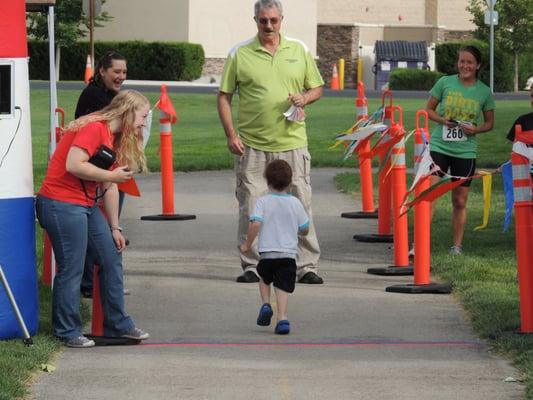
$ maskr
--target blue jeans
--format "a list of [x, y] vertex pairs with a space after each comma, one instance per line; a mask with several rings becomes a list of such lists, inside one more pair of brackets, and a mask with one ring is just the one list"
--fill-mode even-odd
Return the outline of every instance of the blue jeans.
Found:
[[[92, 294], [93, 288], [94, 265], [96, 264], [99, 265], [96, 254], [92, 252], [90, 248], [88, 247], [86, 255], [84, 268], [82, 280], [81, 285], [81, 291]], [[121, 213], [125, 197], [125, 193], [119, 190], [119, 218]]]
[[104, 335], [109, 336], [118, 336], [135, 328], [132, 319], [124, 311], [122, 258], [114, 243], [109, 226], [101, 211], [97, 206], [87, 207], [54, 200], [41, 196], [36, 197], [36, 213], [40, 224], [47, 232], [50, 238], [58, 266], [58, 271], [54, 279], [52, 314], [53, 335], [66, 340], [82, 335], [82, 324], [79, 307], [80, 303], [80, 287], [87, 248], [95, 253], [101, 265], [100, 279], [102, 304], [104, 313]]

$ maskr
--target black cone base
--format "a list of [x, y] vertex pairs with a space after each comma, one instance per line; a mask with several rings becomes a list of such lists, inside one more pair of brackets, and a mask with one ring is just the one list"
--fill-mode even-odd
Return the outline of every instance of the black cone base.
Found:
[[452, 289], [451, 284], [444, 284], [430, 283], [428, 284], [419, 285], [415, 284], [395, 285], [386, 288], [386, 292], [402, 293], [415, 294], [447, 294], [451, 293]]
[[391, 266], [387, 267], [380, 267], [368, 268], [367, 271], [368, 274], [388, 276], [411, 276], [414, 274], [414, 270], [412, 266]]
[[353, 238], [361, 242], [372, 243], [393, 243], [393, 235], [370, 234], [362, 235], [364, 234], [362, 234], [357, 234], [353, 236]]
[[140, 218], [141, 220], [156, 221], [179, 220], [189, 220], [196, 219], [196, 215], [184, 214], [158, 214], [160, 215], [143, 216]]
[[341, 213], [341, 217], [343, 218], [354, 219], [376, 219], [378, 218], [378, 214], [377, 209], [376, 211], [370, 212], [363, 211], [355, 212], [349, 212]]
[[96, 346], [116, 346], [135, 345], [140, 344], [141, 340], [119, 337], [94, 336], [90, 335], [83, 335], [86, 337], [94, 341]]

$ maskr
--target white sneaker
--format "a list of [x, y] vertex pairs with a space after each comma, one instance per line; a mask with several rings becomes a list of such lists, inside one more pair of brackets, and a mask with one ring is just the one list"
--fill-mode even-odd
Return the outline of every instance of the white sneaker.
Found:
[[462, 246], [451, 246], [449, 252], [452, 255], [461, 255], [462, 253]]
[[121, 337], [126, 338], [137, 340], [145, 340], [149, 338], [150, 337], [149, 333], [145, 332], [138, 328], [133, 328], [132, 330], [126, 333], [121, 335]]
[[93, 347], [95, 346], [95, 342], [82, 335], [79, 336], [71, 339], [70, 339], [65, 342], [66, 347], [79, 348], [84, 348]]

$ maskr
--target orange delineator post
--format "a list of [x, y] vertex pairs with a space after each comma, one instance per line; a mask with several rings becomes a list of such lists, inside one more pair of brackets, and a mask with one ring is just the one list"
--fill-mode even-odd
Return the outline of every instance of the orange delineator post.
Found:
[[162, 204], [162, 214], [147, 216], [142, 216], [140, 220], [186, 220], [195, 219], [196, 215], [186, 214], [175, 214], [174, 209], [174, 181], [172, 136], [171, 125], [177, 120], [176, 115], [172, 116], [163, 110], [161, 104], [165, 101], [165, 107], [171, 108], [173, 113], [175, 112], [169, 98], [168, 98], [165, 85], [162, 85], [161, 92], [161, 96], [159, 104], [160, 110], [160, 148], [161, 170]]
[[119, 336], [105, 336], [104, 325], [105, 316], [102, 304], [101, 288], [100, 283], [100, 274], [103, 272], [99, 265], [94, 264], [93, 285], [92, 314], [91, 329], [91, 333], [84, 335], [88, 338], [94, 340], [97, 346], [108, 345], [131, 345], [138, 344], [142, 341], [136, 339], [126, 338]]
[[101, 272], [99, 265], [94, 265], [93, 280], [93, 293], [92, 310], [91, 333], [92, 336], [100, 337], [104, 336], [104, 316], [100, 292], [100, 281], [99, 276]]
[[[43, 267], [41, 280], [43, 284], [51, 286], [55, 275], [57, 266], [54, 257], [50, 240], [45, 230], [43, 237], [43, 255], [42, 257]], [[59, 107], [55, 109], [56, 114], [60, 114], [60, 121], [59, 126], [56, 127], [55, 132], [55, 143], [52, 139], [52, 135], [49, 136], [49, 158], [51, 158], [55, 150], [56, 145], [58, 144], [62, 137], [65, 119], [65, 113], [63, 109]]]
[[[391, 235], [391, 176], [387, 174], [390, 166], [389, 161], [378, 175], [378, 180], [379, 184], [378, 189], [378, 235]], [[393, 110], [392, 99], [392, 92], [387, 91], [382, 94], [382, 105], [384, 105], [385, 97], [389, 95], [389, 106], [384, 107], [384, 124], [390, 127], [392, 123], [392, 114]], [[383, 158], [380, 163], [383, 163]]]
[[[405, 148], [403, 122], [403, 113], [400, 106], [393, 106], [391, 116], [391, 128], [388, 132], [392, 138], [401, 138], [393, 147], [391, 154], [391, 189], [394, 233], [393, 238], [393, 252], [394, 256], [393, 265], [388, 267], [368, 268], [367, 271], [370, 274], [383, 275], [413, 275], [413, 268], [409, 265], [408, 248], [408, 218], [406, 214], [401, 215], [401, 207], [407, 192], [406, 181]], [[399, 121], [395, 123], [393, 115], [395, 110], [399, 111], [400, 117]], [[389, 172], [388, 166], [382, 171]]]
[[[390, 167], [390, 161], [387, 161], [384, 167], [378, 175], [379, 184], [378, 185], [378, 235], [386, 235], [388, 236], [392, 234], [391, 229], [391, 176], [386, 174]], [[383, 163], [384, 159], [381, 159], [381, 163]]]
[[52, 263], [54, 263], [53, 257], [53, 253], [51, 243], [47, 233], [44, 230], [43, 239], [43, 254], [42, 258], [43, 262], [42, 278], [41, 279], [43, 284], [50, 286], [52, 283]]
[[[363, 156], [363, 154], [370, 154], [370, 141], [367, 139], [365, 144], [360, 151], [358, 159], [359, 159], [360, 178], [361, 186], [362, 208], [363, 212], [371, 213], [375, 211], [374, 202], [371, 158], [367, 156]], [[357, 120], [368, 119], [368, 101], [365, 95], [364, 83], [360, 81], [358, 83], [358, 95], [356, 99]]]
[[[390, 286], [385, 289], [389, 292], [415, 294], [447, 294], [451, 292], [451, 284], [439, 284], [430, 282], [430, 225], [431, 221], [430, 210], [430, 202], [426, 201], [422, 201], [415, 206], [414, 227], [415, 252], [414, 271], [414, 284], [402, 284]], [[423, 158], [424, 151], [429, 151], [425, 144], [425, 140], [429, 145], [428, 115], [425, 110], [419, 110], [416, 115], [415, 146], [414, 156], [415, 168], [415, 176], [420, 167], [420, 164]], [[430, 177], [424, 177], [417, 186], [415, 192], [417, 196], [430, 187]], [[424, 127], [420, 128], [420, 117], [424, 117]], [[399, 270], [408, 270], [412, 268], [406, 267]], [[403, 217], [408, 217], [406, 212]]]
[[[431, 219], [431, 210], [430, 212], [431, 203], [427, 201], [422, 201], [414, 206], [414, 246], [415, 250], [414, 265], [414, 285], [426, 285], [430, 283], [430, 243], [431, 231], [430, 227]], [[414, 156], [415, 158], [415, 171], [418, 171], [418, 166], [421, 160], [422, 153], [425, 147], [423, 133], [424, 131], [429, 144], [428, 115], [425, 110], [419, 110], [416, 114], [416, 129], [414, 138], [415, 148]], [[419, 196], [424, 191], [430, 187], [430, 178], [425, 176], [415, 190], [415, 196]], [[424, 117], [424, 128], [419, 127], [420, 117]]]
[[[512, 152], [511, 158], [513, 174], [514, 200], [515, 221], [516, 251], [519, 285], [520, 311], [520, 319], [521, 323], [520, 332], [525, 333], [533, 333], [533, 248], [531, 245], [531, 237], [533, 237], [533, 207], [531, 183], [530, 168], [530, 162], [528, 158], [514, 152]], [[519, 125], [515, 125], [515, 142], [522, 142], [526, 144], [533, 144], [533, 131], [522, 132], [522, 127]]]
[[[365, 139], [361, 147], [358, 151], [358, 157], [360, 181], [360, 186], [362, 207], [362, 211], [350, 212], [341, 213], [341, 217], [354, 219], [363, 218], [377, 218], [377, 213], [374, 206], [373, 181], [372, 178], [372, 160], [369, 155], [371, 150], [370, 139]], [[368, 120], [368, 101], [365, 95], [363, 82], [358, 82], [358, 95], [355, 100], [356, 112], [356, 121]]]
[[[387, 161], [385, 166], [378, 175], [378, 234], [357, 234], [352, 237], [355, 239], [364, 242], [384, 242], [393, 243], [393, 238], [391, 232], [391, 219], [392, 215], [391, 210], [391, 177], [387, 172], [390, 168], [390, 161]], [[389, 90], [382, 92], [382, 107], [384, 107], [384, 113], [383, 124], [391, 126], [392, 111], [393, 107], [392, 98], [392, 92]], [[389, 97], [389, 105], [385, 107], [385, 97]], [[382, 157], [379, 163], [383, 164], [384, 160]]]
[[174, 197], [173, 162], [172, 140], [172, 136], [170, 119], [166, 113], [161, 112], [160, 125], [160, 146], [161, 168], [162, 201], [162, 211], [164, 215], [170, 215], [174, 214]]
[[[394, 267], [409, 267], [408, 246], [408, 219], [407, 214], [401, 215], [401, 206], [407, 192], [406, 183], [405, 145], [403, 137], [392, 149], [392, 165], [391, 180], [392, 198], [394, 237]], [[393, 130], [404, 137], [403, 122], [403, 112], [401, 106], [394, 106], [393, 110], [399, 112], [400, 118], [398, 123], [401, 128], [400, 130]], [[393, 118], [393, 125], [395, 123]]]

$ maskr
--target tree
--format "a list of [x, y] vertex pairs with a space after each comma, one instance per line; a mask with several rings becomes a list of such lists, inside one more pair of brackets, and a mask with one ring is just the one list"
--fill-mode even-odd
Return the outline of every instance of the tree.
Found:
[[[55, 62], [57, 77], [59, 80], [60, 60], [61, 48], [70, 46], [80, 40], [86, 37], [89, 32], [89, 17], [83, 13], [82, 0], [56, 0], [54, 9], [55, 21], [55, 34], [56, 56]], [[42, 13], [29, 13], [27, 19], [28, 26], [27, 30], [29, 35], [38, 40], [48, 40], [48, 25], [47, 16]], [[95, 18], [95, 27], [101, 27], [106, 22], [110, 21], [113, 18], [105, 11]], [[101, 0], [103, 5], [107, 0]]]
[[[498, 0], [495, 5], [495, 10], [499, 15], [498, 25], [494, 27], [494, 37], [495, 45], [513, 54], [514, 56], [514, 90], [518, 91], [519, 69], [519, 56], [533, 49], [533, 8], [531, 5], [531, 0]], [[484, 23], [484, 14], [488, 7], [486, 0], [470, 0], [467, 9], [473, 16], [472, 21], [477, 27], [474, 33], [475, 37], [484, 41], [489, 39], [490, 26]]]

